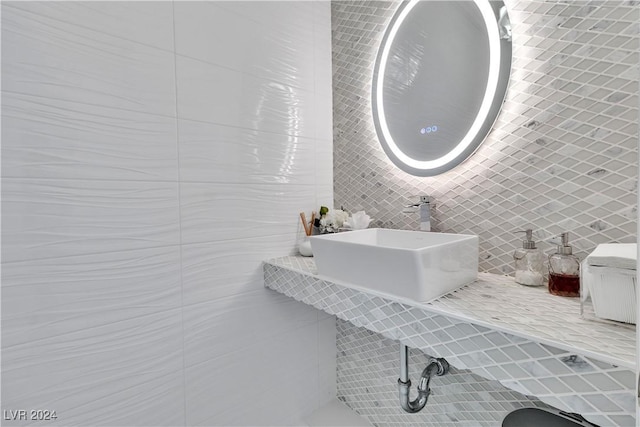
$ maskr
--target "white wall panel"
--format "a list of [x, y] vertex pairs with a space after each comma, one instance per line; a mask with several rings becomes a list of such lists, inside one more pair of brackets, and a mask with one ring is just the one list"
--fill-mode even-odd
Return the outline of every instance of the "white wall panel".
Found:
[[117, 251], [100, 254], [93, 254], [23, 261], [3, 264], [2, 278], [3, 318], [3, 347], [26, 346], [31, 343], [80, 332], [84, 329], [100, 329], [112, 323], [169, 310], [180, 308], [180, 279], [179, 246], [127, 251]]
[[[286, 85], [306, 90], [312, 90], [316, 71], [313, 67], [313, 62], [315, 49], [310, 49], [314, 42], [315, 34], [313, 24], [309, 24], [312, 19], [312, 10], [306, 5], [289, 8], [285, 11], [282, 4], [251, 2], [238, 6], [222, 2], [208, 2], [206, 6], [193, 2], [180, 2], [175, 4], [176, 18], [176, 53], [185, 56]], [[225, 41], [232, 40], [234, 43], [211, 43], [212, 40]], [[330, 37], [330, 30], [326, 35]]]
[[[316, 178], [315, 182], [317, 197], [317, 206], [326, 206], [330, 208], [334, 206], [333, 195], [333, 173], [326, 171], [326, 164], [333, 164], [333, 152], [331, 140], [324, 141], [319, 138], [316, 145]], [[341, 206], [336, 206], [334, 207], [338, 208]]]
[[226, 354], [235, 353], [238, 358], [243, 359], [250, 365], [260, 364], [260, 356], [250, 352], [245, 354], [240, 352], [254, 345], [256, 341], [264, 340], [268, 341], [295, 329], [305, 329], [316, 335], [317, 312], [297, 303], [289, 298], [278, 295], [263, 288], [258, 290], [192, 305], [186, 307], [184, 315], [185, 333], [185, 366], [191, 367]]
[[[335, 339], [335, 323], [313, 310], [274, 297], [262, 289], [261, 260], [267, 256], [292, 252], [301, 230], [297, 212], [317, 210], [319, 199], [332, 201], [332, 139], [318, 139], [319, 128], [330, 135], [331, 98], [330, 87], [330, 56], [326, 56], [323, 72], [315, 71], [315, 19], [310, 2], [218, 2], [211, 4], [176, 3], [177, 89], [179, 127], [181, 219], [182, 223], [187, 424], [194, 425], [296, 425], [312, 409], [334, 397], [335, 391]], [[326, 106], [328, 114], [316, 115], [318, 102]], [[252, 409], [240, 410], [250, 398]], [[222, 39], [230, 39], [233, 43], [210, 43]], [[320, 351], [320, 345], [329, 344], [331, 349]], [[300, 397], [302, 383], [307, 399]], [[327, 42], [331, 44], [327, 20]]]
[[85, 26], [82, 17], [73, 16], [76, 6], [60, 6], [69, 8], [69, 23], [50, 18], [44, 14], [13, 8], [11, 2], [2, 15], [2, 54], [5, 59], [16, 58], [3, 61], [2, 74], [3, 91], [33, 96], [34, 101], [51, 98], [60, 101], [69, 101], [80, 104], [88, 110], [95, 105], [133, 111], [175, 116], [174, 53], [154, 48], [93, 30]]
[[296, 242], [296, 235], [280, 235], [259, 238], [239, 239], [192, 244], [183, 244], [182, 249], [182, 264], [183, 304], [188, 305], [209, 301], [263, 288], [262, 280], [263, 274], [261, 262], [276, 255], [273, 251], [278, 251], [283, 256], [293, 253]]
[[[332, 81], [332, 67], [327, 67], [323, 65], [332, 62], [331, 8], [322, 0], [312, 2], [314, 16], [316, 17], [314, 24], [314, 43], [315, 47], [313, 60], [315, 67], [315, 74], [316, 100], [315, 104], [316, 108], [315, 116], [317, 121], [316, 136], [320, 141], [331, 141], [330, 147], [333, 147], [333, 101], [332, 92], [326, 93], [321, 89], [325, 86], [327, 81]], [[321, 146], [327, 146], [323, 142]]]
[[[188, 425], [250, 426], [255, 425], [269, 426], [302, 425], [299, 418], [301, 413], [310, 413], [318, 401], [313, 402], [319, 379], [316, 374], [318, 366], [317, 352], [308, 351], [308, 357], [298, 357], [300, 350], [304, 348], [312, 350], [317, 348], [318, 337], [315, 328], [298, 328], [274, 337], [259, 338], [248, 347], [239, 349], [229, 348], [229, 352], [217, 358], [186, 368]], [[251, 405], [251, 409], [245, 410], [246, 405]]]
[[[8, 410], [40, 408], [57, 411], [56, 425], [174, 425], [183, 423], [184, 417], [183, 404], [182, 361], [180, 310], [175, 309], [112, 322], [100, 327], [87, 328], [14, 346], [3, 346], [3, 407]], [[109, 316], [102, 311], [94, 311], [93, 316]]]
[[[297, 212], [315, 210], [332, 200], [331, 83], [331, 59], [324, 42], [330, 39], [329, 4], [302, 2], [2, 2], [2, 218], [2, 410], [38, 408], [57, 410], [57, 425], [294, 425], [335, 395], [335, 323], [332, 318], [263, 288], [262, 260], [293, 253], [301, 230]], [[257, 400], [248, 408], [240, 409], [253, 396]], [[14, 420], [6, 425], [30, 424]]]
[[[259, 131], [251, 129], [186, 120], [179, 120], [178, 124], [180, 131], [180, 173], [182, 182], [203, 182], [255, 184], [275, 183], [312, 185], [315, 181], [316, 149], [317, 142], [313, 139], [292, 135], [285, 135]], [[327, 170], [327, 162], [321, 162], [325, 175], [332, 176], [331, 170]], [[324, 150], [331, 153], [331, 140], [320, 143], [329, 147]]]
[[[321, 90], [316, 90], [315, 115], [317, 121], [316, 132], [316, 179], [317, 205], [330, 207], [334, 206], [333, 191], [333, 168], [327, 169], [326, 164], [333, 164], [333, 106], [332, 93], [326, 93]], [[314, 22], [314, 44], [316, 48], [314, 52], [315, 76], [315, 88], [323, 88], [327, 81], [332, 81], [332, 68], [322, 65], [332, 62], [331, 15], [331, 10], [325, 2], [315, 0], [312, 4], [313, 13], [316, 18]]]
[[337, 345], [336, 318], [321, 311], [319, 315], [318, 330], [318, 370], [320, 399], [324, 400], [333, 399], [336, 395], [337, 371]]
[[38, 98], [28, 95], [5, 92], [2, 97], [3, 124], [2, 129], [2, 177], [66, 179], [137, 180], [177, 181], [177, 136], [175, 119], [167, 117], [95, 105], [90, 106], [80, 103], [50, 98]]
[[135, 181], [56, 180], [4, 178], [2, 185], [2, 215], [3, 239], [2, 254], [3, 262], [7, 262], [144, 248], [179, 244], [179, 232], [176, 183]]
[[164, 1], [144, 2], [107, 2], [79, 1], [71, 3], [57, 2], [29, 2], [16, 1], [8, 2], [8, 6], [25, 11], [31, 16], [40, 20], [44, 17], [65, 23], [86, 28], [96, 32], [107, 34], [119, 38], [137, 42], [169, 51], [173, 51], [173, 33], [171, 29], [173, 22], [173, 6], [171, 2]]
[[266, 2], [259, 0], [240, 2], [231, 1], [223, 2], [219, 2], [218, 5], [231, 11], [245, 18], [244, 25], [252, 25], [259, 24], [264, 26], [265, 30], [271, 32], [280, 34], [277, 40], [278, 44], [286, 45], [296, 42], [289, 39], [296, 37], [301, 38], [310, 33], [313, 26], [316, 22], [313, 9], [312, 2], [306, 1], [292, 7], [288, 0], [277, 0]]
[[178, 96], [178, 116], [182, 119], [188, 119], [280, 134], [309, 137], [315, 137], [314, 95], [312, 91], [297, 88], [272, 80], [238, 72], [231, 69], [181, 56], [176, 56]]
[[292, 234], [297, 231], [299, 220], [283, 221], [283, 218], [296, 218], [297, 211], [314, 209], [314, 186], [256, 185], [199, 183], [182, 183], [180, 193], [181, 200], [182, 236], [183, 243], [193, 243], [237, 239], [243, 239]]

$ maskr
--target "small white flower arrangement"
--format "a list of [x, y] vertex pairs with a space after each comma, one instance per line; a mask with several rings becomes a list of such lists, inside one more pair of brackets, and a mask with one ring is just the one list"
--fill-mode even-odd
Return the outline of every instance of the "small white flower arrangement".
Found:
[[[371, 220], [369, 216], [362, 211], [357, 213], [353, 216], [342, 209], [336, 209], [330, 210], [322, 205], [319, 212], [321, 217], [315, 219], [314, 224], [318, 229], [321, 234], [331, 233], [335, 233], [343, 229], [350, 229], [367, 228]], [[355, 218], [358, 221], [354, 221]]]

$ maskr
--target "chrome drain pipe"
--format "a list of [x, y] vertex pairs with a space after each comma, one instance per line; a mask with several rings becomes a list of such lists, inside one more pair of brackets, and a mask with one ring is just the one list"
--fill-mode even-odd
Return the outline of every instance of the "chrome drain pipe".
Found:
[[425, 368], [422, 373], [417, 387], [418, 395], [413, 401], [410, 401], [410, 392], [411, 382], [408, 376], [408, 347], [401, 343], [400, 354], [400, 378], [398, 379], [399, 393], [399, 397], [401, 406], [406, 412], [415, 413], [423, 409], [426, 404], [431, 391], [429, 387], [431, 378], [434, 374], [440, 376], [444, 375], [449, 372], [449, 363], [443, 358], [430, 358], [428, 364]]

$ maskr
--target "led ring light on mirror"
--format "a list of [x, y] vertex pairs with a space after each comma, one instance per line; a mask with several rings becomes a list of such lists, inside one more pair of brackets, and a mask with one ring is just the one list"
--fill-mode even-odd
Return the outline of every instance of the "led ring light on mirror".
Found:
[[431, 0], [411, 0], [402, 4], [392, 19], [381, 43], [374, 70], [372, 96], [373, 119], [380, 142], [389, 159], [404, 171], [417, 176], [433, 176], [451, 169], [467, 159], [480, 145], [488, 134], [498, 115], [507, 90], [511, 65], [511, 33], [506, 9], [501, 1], [477, 0]]

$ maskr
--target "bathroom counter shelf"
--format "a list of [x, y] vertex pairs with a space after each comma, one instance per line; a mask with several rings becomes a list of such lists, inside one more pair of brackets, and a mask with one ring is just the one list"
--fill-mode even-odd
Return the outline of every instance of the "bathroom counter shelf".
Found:
[[[579, 353], [613, 364], [635, 369], [636, 333], [634, 325], [621, 324], [585, 319], [580, 316], [580, 303], [578, 298], [568, 298], [555, 296], [549, 293], [546, 287], [528, 287], [517, 284], [512, 277], [480, 272], [475, 282], [425, 305], [436, 312], [543, 343]], [[590, 305], [584, 309], [594, 311]]]
[[[428, 303], [420, 303], [369, 291], [326, 279], [318, 275], [313, 258], [291, 256], [270, 260], [264, 264], [265, 286], [351, 323], [378, 333], [433, 356], [446, 358], [452, 365], [500, 382], [507, 387], [527, 395], [534, 395], [545, 402], [560, 409], [579, 412], [598, 425], [635, 425], [635, 328], [627, 326], [581, 319], [579, 299], [553, 296], [545, 289], [520, 286], [510, 277], [480, 272], [475, 282]], [[604, 395], [608, 396], [615, 395], [615, 404]]]

